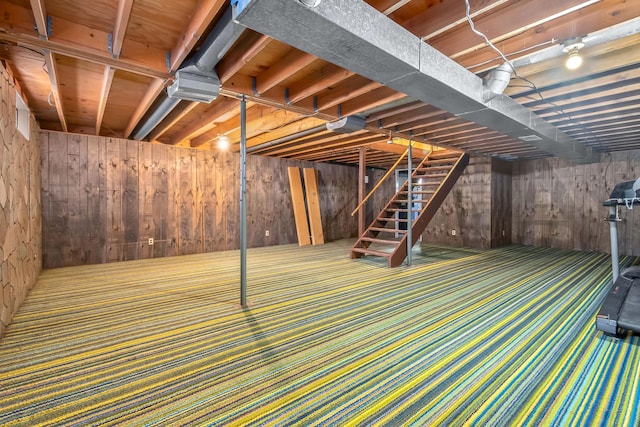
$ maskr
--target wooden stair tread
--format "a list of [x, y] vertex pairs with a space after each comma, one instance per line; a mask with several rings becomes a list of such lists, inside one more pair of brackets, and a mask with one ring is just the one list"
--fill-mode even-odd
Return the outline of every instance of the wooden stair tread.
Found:
[[360, 241], [364, 241], [372, 243], [386, 244], [395, 246], [400, 242], [396, 240], [377, 239], [379, 238], [369, 237], [362, 237], [361, 236]]
[[374, 255], [376, 256], [388, 258], [391, 254], [392, 253], [389, 253], [378, 251], [363, 248], [359, 248], [353, 247], [350, 252], [356, 252], [361, 253], [367, 255]]
[[368, 228], [369, 231], [385, 232], [394, 233], [398, 233], [403, 234], [407, 232], [407, 230], [402, 230], [390, 228], [374, 227], [373, 226]]

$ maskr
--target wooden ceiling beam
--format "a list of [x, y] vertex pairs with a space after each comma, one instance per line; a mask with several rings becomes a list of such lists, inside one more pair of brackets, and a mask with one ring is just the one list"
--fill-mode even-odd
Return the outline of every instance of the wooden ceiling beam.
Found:
[[293, 74], [297, 72], [319, 59], [312, 55], [305, 53], [293, 48], [290, 49], [279, 61], [256, 77], [256, 89], [257, 95], [261, 95], [268, 91], [288, 78]]
[[272, 38], [252, 31], [247, 31], [245, 37], [241, 38], [238, 43], [238, 47], [227, 54], [220, 62], [216, 68], [219, 78], [223, 86], [230, 79], [235, 75], [249, 62], [270, 44], [273, 42]]
[[328, 146], [335, 142], [358, 139], [369, 135], [367, 131], [361, 130], [349, 135], [337, 134], [331, 131], [323, 131], [311, 136], [305, 137], [267, 148], [261, 152], [267, 155], [272, 155], [283, 156], [292, 151], [301, 150], [309, 147]]
[[[254, 104], [246, 109], [246, 113], [247, 131], [247, 135], [251, 135], [256, 132], [258, 127], [267, 125], [263, 119], [267, 116], [273, 119], [275, 123], [279, 121], [289, 121], [298, 116], [294, 113], [284, 112], [289, 114], [285, 116], [277, 114], [279, 113], [272, 107], [258, 104]], [[216, 127], [195, 137], [190, 140], [190, 147], [197, 147], [213, 140], [222, 134], [229, 136], [233, 143], [234, 139], [229, 135], [236, 131], [240, 131], [240, 115], [236, 113], [234, 116], [223, 122], [216, 125]]]
[[289, 87], [290, 99], [290, 103], [298, 103], [304, 99], [312, 96], [323, 90], [333, 86], [356, 74], [332, 64], [328, 63], [318, 70], [312, 73], [304, 79], [297, 82]]
[[95, 134], [100, 136], [100, 132], [109, 95], [113, 81], [115, 73], [115, 69], [110, 66], [105, 66], [104, 73], [101, 88], [100, 95], [96, 117]]
[[[433, 38], [458, 26], [464, 25], [468, 25], [466, 17], [466, 6], [464, 1], [452, 0], [447, 1], [441, 1], [429, 8], [425, 9], [423, 13], [415, 15], [407, 21], [403, 22], [403, 26], [415, 35], [426, 40]], [[470, 1], [471, 8], [470, 15], [474, 20], [496, 8], [505, 4], [510, 0], [486, 0], [482, 1]]]
[[[500, 13], [487, 14], [474, 20], [475, 27], [487, 36], [494, 44], [540, 26], [550, 21], [575, 12], [601, 0], [558, 0], [541, 7], [536, 2], [512, 2], [500, 10]], [[469, 25], [460, 25], [454, 29], [429, 40], [429, 44], [449, 57], [454, 59], [467, 53], [476, 51], [486, 45], [482, 38], [473, 33]]]
[[172, 49], [170, 57], [170, 65], [171, 71], [177, 70], [184, 60], [193, 49], [214, 19], [222, 9], [228, 2], [225, 0], [202, 0], [198, 2], [197, 9], [193, 12], [192, 17], [188, 25], [184, 31], [179, 37], [177, 45]]
[[[239, 107], [239, 103], [237, 99], [225, 97], [219, 97], [212, 103], [207, 105], [201, 104], [198, 107], [198, 111], [192, 114], [193, 118], [179, 131], [171, 136], [173, 144], [192, 139], [203, 133], [212, 129], [220, 122], [225, 121], [238, 114]], [[250, 107], [249, 103], [247, 106]]]
[[114, 58], [119, 58], [121, 54], [125, 35], [127, 28], [133, 4], [133, 0], [119, 0], [118, 3], [117, 14], [113, 32], [111, 53]]
[[151, 141], [162, 142], [158, 139], [167, 132], [174, 126], [178, 123], [200, 104], [199, 102], [188, 102], [188, 104], [182, 108], [177, 108], [167, 115], [167, 117], [151, 131], [147, 137]]
[[374, 82], [359, 76], [354, 76], [343, 84], [318, 96], [318, 109], [321, 111], [325, 111], [330, 108], [370, 92], [383, 86], [381, 83]]
[[150, 107], [156, 98], [165, 87], [165, 80], [161, 79], [154, 79], [150, 84], [148, 89], [142, 100], [140, 100], [136, 109], [123, 133], [124, 138], [129, 138], [134, 129]]
[[253, 147], [284, 137], [304, 131], [321, 125], [327, 122], [323, 120], [312, 117], [308, 117], [283, 126], [275, 130], [248, 138], [247, 141], [247, 147]]
[[33, 17], [30, 10], [11, 3], [3, 2], [3, 6], [6, 10], [0, 16], [0, 40], [18, 44], [37, 50], [45, 49], [54, 53], [99, 64], [105, 66], [109, 65], [115, 68], [133, 73], [156, 78], [168, 78], [169, 76], [165, 63], [165, 52], [161, 49], [132, 41], [128, 42], [127, 53], [119, 58], [113, 58], [108, 51], [108, 33], [56, 17], [52, 17], [54, 32], [48, 39], [42, 39], [33, 32]]
[[[630, 2], [623, 0], [603, 0], [570, 15], [563, 16], [538, 27], [531, 28], [515, 37], [504, 40], [499, 43], [500, 50], [511, 59], [534, 52], [535, 49], [522, 51], [523, 49], [537, 46], [546, 47], [550, 40], [563, 41], [575, 36], [589, 34], [640, 16], [640, 2]], [[479, 68], [484, 69], [489, 69], [503, 62], [492, 48], [484, 46], [464, 55], [458, 55], [455, 60], [461, 65], [475, 72], [479, 72]], [[485, 63], [493, 59], [494, 63]]]
[[63, 131], [68, 133], [68, 128], [64, 112], [64, 109], [62, 99], [60, 92], [60, 86], [54, 53], [45, 49], [44, 54], [44, 58], [51, 86], [51, 91], [58, 117]]
[[36, 27], [38, 33], [41, 38], [47, 39], [49, 35], [48, 32], [47, 19], [47, 15], [44, 0], [30, 0], [30, 3], [34, 19], [35, 19]]
[[377, 124], [378, 120], [388, 119], [389, 118], [397, 115], [401, 115], [405, 118], [404, 113], [412, 112], [420, 108], [431, 108], [432, 110], [436, 110], [435, 107], [430, 106], [421, 101], [412, 101], [399, 106], [390, 108], [370, 115], [367, 118], [367, 124]]

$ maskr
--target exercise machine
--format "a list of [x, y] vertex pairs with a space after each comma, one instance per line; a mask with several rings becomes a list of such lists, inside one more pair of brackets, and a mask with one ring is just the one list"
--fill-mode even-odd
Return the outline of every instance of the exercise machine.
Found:
[[620, 275], [619, 270], [618, 237], [617, 224], [621, 220], [619, 216], [619, 208], [624, 205], [628, 210], [640, 204], [640, 177], [636, 180], [624, 182], [616, 185], [609, 198], [602, 203], [609, 208], [609, 215], [606, 219], [610, 225], [611, 253], [613, 283], [596, 317], [596, 328], [607, 334], [617, 336], [618, 328], [640, 332], [640, 266], [626, 268]]

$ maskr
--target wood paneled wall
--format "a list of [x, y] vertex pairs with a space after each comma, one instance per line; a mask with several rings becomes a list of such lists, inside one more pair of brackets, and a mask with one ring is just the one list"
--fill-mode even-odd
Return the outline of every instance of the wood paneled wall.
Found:
[[511, 211], [511, 185], [510, 164], [499, 160], [486, 157], [477, 157], [471, 156], [469, 164], [443, 203], [440, 209], [425, 231], [422, 236], [425, 243], [439, 244], [456, 247], [485, 248], [496, 247], [510, 243]]
[[[42, 131], [43, 185], [42, 189], [44, 232], [44, 264], [47, 268], [72, 265], [99, 263], [235, 249], [239, 248], [239, 158], [237, 154], [206, 151], [129, 140]], [[248, 246], [253, 247], [297, 242], [287, 172], [287, 166], [316, 167], [319, 175], [320, 201], [325, 239], [330, 240], [352, 237], [357, 231], [356, 219], [348, 215], [356, 205], [357, 189], [357, 168], [330, 164], [317, 164], [258, 156], [247, 156], [247, 202]], [[155, 239], [151, 247], [148, 238]]]
[[[608, 214], [608, 208], [602, 207], [602, 202], [608, 198], [615, 185], [620, 182], [634, 180], [640, 176], [640, 150], [603, 154], [600, 163], [581, 165], [575, 165], [559, 159], [545, 159], [520, 162], [514, 164], [513, 184], [513, 242], [528, 245], [591, 251], [610, 252], [609, 224], [603, 220]], [[640, 255], [640, 207], [633, 210], [620, 209], [620, 215], [625, 221], [618, 223], [619, 233], [619, 249], [621, 254]]]
[[16, 128], [16, 89], [13, 78], [0, 61], [0, 338], [4, 335], [4, 331], [36, 280], [41, 270], [42, 248], [42, 232], [40, 198], [40, 152], [37, 122], [30, 116], [30, 137], [28, 141]]

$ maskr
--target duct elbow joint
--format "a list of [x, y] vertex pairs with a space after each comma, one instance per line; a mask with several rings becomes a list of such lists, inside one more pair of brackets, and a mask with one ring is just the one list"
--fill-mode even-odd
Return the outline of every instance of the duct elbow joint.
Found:
[[483, 101], [487, 102], [496, 97], [502, 94], [509, 84], [511, 78], [512, 68], [508, 63], [504, 63], [491, 71], [488, 76], [483, 85], [486, 90], [483, 91]]

